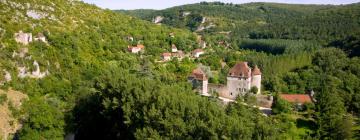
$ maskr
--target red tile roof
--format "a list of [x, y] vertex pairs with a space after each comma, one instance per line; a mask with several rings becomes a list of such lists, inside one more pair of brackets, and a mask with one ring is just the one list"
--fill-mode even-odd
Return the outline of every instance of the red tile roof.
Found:
[[249, 74], [251, 74], [251, 70], [248, 66], [247, 62], [239, 62], [236, 64], [230, 69], [228, 74], [229, 76], [240, 77], [248, 77], [252, 76]]
[[197, 68], [193, 70], [191, 75], [189, 76], [192, 77], [195, 79], [200, 80], [207, 80], [206, 74], [199, 68]]
[[305, 94], [280, 94], [279, 97], [282, 98], [282, 99], [292, 103], [311, 103], [312, 101], [311, 97], [309, 96], [311, 95]]
[[141, 48], [139, 49], [144, 49], [145, 46], [141, 44], [139, 44], [135, 47]]
[[261, 75], [261, 71], [260, 70], [257, 66], [256, 64], [252, 72], [252, 75]]
[[171, 53], [162, 53], [163, 58], [164, 57], [169, 56], [171, 56]]

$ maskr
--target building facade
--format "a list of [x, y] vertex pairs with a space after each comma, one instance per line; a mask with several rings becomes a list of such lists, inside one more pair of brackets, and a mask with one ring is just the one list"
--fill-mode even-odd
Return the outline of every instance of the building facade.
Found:
[[258, 95], [261, 91], [261, 74], [260, 70], [256, 65], [253, 70], [249, 67], [247, 62], [238, 62], [235, 66], [230, 69], [227, 78], [227, 88], [228, 92], [227, 93], [223, 93], [222, 96], [227, 97], [225, 98], [235, 99], [239, 96], [242, 96], [249, 92], [252, 87], [256, 87], [257, 89], [257, 93]]
[[194, 70], [193, 70], [191, 75], [188, 78], [188, 83], [189, 81], [192, 85], [194, 90], [195, 89], [196, 90], [203, 95], [208, 95], [208, 79], [205, 73], [199, 68], [198, 68]]
[[230, 69], [227, 78], [227, 83], [226, 85], [218, 84], [208, 84], [208, 81], [205, 73], [199, 68], [193, 70], [192, 74], [188, 77], [188, 81], [193, 84], [192, 85], [194, 89], [196, 89], [203, 95], [215, 94], [216, 93], [221, 97], [227, 98], [230, 99], [235, 99], [239, 96], [243, 96], [247, 93], [249, 93], [252, 88], [255, 87], [257, 88], [256, 94], [260, 94], [261, 92], [261, 73], [260, 69], [256, 66], [252, 69], [249, 67], [247, 62], [238, 62], [235, 66]]

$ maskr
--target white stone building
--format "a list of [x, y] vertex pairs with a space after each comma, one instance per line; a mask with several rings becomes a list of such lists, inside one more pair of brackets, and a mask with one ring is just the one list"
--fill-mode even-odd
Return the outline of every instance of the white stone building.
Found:
[[200, 68], [196, 68], [198, 69], [193, 70], [191, 75], [188, 77], [188, 81], [193, 84], [193, 89], [197, 90], [197, 91], [203, 95], [209, 96], [208, 95], [208, 79], [205, 73], [206, 72], [203, 72]]
[[170, 61], [171, 59], [171, 53], [162, 53], [161, 57], [163, 61]]
[[259, 94], [261, 90], [261, 74], [260, 70], [256, 65], [253, 70], [249, 67], [247, 62], [238, 62], [235, 66], [230, 69], [227, 78], [227, 93], [222, 93], [220, 96], [231, 99], [236, 99], [236, 97], [245, 95], [252, 87], [256, 87], [258, 89], [257, 94]]
[[139, 44], [136, 46], [128, 46], [128, 51], [132, 53], [138, 53], [144, 49], [146, 47], [143, 45]]

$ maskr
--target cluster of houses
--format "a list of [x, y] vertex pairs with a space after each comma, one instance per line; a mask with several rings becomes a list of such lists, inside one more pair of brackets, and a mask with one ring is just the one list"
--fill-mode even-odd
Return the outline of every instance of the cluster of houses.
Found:
[[[178, 50], [176, 46], [176, 45], [173, 44], [171, 47], [171, 52], [166, 52], [161, 54], [161, 60], [165, 62], [165, 61], [169, 61], [173, 58], [178, 58], [176, 59], [182, 60], [184, 57], [189, 56], [189, 55], [185, 54], [182, 50]], [[190, 55], [194, 58], [199, 58], [200, 56], [201, 55], [205, 53], [203, 49], [196, 49], [192, 51]]]
[[169, 61], [173, 58], [179, 58], [177, 59], [181, 60], [185, 57], [185, 53], [181, 50], [178, 50], [175, 44], [172, 44], [171, 47], [171, 54], [170, 52], [166, 52], [161, 54], [161, 60], [164, 61]]
[[[206, 48], [206, 42], [200, 39], [199, 44], [201, 48], [198, 48], [194, 50], [189, 54], [187, 54], [183, 51], [178, 49], [176, 45], [174, 44], [171, 45], [171, 52], [166, 52], [162, 53], [160, 57], [162, 62], [170, 61], [172, 58], [176, 58], [179, 60], [181, 60], [186, 57], [188, 56], [190, 57], [197, 58], [201, 57], [199, 56], [203, 54], [206, 52], [202, 49], [205, 48]], [[137, 54], [141, 52], [144, 52], [145, 46], [141, 44], [137, 44], [136, 46], [130, 46], [130, 45], [127, 47], [128, 51], [132, 53]], [[128, 36], [125, 38], [129, 41], [133, 41], [134, 39], [133, 37], [129, 36]], [[174, 33], [170, 33], [169, 36], [170, 37], [174, 37]]]

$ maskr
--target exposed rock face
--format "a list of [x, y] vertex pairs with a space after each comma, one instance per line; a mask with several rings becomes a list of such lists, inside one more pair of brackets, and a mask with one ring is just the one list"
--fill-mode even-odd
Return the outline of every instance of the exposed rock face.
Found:
[[182, 11], [182, 16], [185, 17], [191, 14], [192, 13], [188, 11], [184, 11], [183, 13]]
[[14, 34], [15, 38], [15, 41], [24, 45], [28, 45], [31, 41], [32, 43], [32, 34], [30, 33], [24, 33], [21, 31], [18, 32], [20, 33], [16, 33]]
[[29, 77], [32, 78], [41, 78], [39, 79], [43, 78], [49, 74], [49, 72], [47, 69], [45, 72], [41, 72], [40, 69], [39, 65], [37, 61], [34, 61], [33, 64], [35, 68], [35, 70], [30, 73], [31, 72], [28, 72], [26, 67], [18, 67], [19, 73], [18, 72], [18, 77], [23, 78]]
[[3, 70], [4, 74], [4, 80], [0, 81], [0, 85], [4, 85], [6, 83], [11, 81], [12, 79], [11, 75], [7, 70]]
[[211, 28], [217, 26], [215, 24], [211, 23], [207, 26], [201, 25], [197, 28], [196, 32], [197, 31], [203, 31], [203, 30]]
[[22, 58], [24, 58], [29, 51], [28, 48], [24, 47], [26, 48], [21, 48], [19, 53], [19, 57]]
[[12, 79], [11, 75], [8, 71], [4, 70], [5, 74], [5, 80], [6, 82], [10, 82]]
[[161, 21], [165, 18], [161, 16], [156, 16], [153, 20], [154, 23], [156, 24], [161, 23]]
[[206, 21], [206, 17], [202, 17], [201, 25], [202, 23], [203, 25]]
[[46, 38], [43, 34], [44, 33], [37, 33], [39, 34], [35, 36], [34, 40], [37, 41], [41, 41], [45, 43], [47, 43]]
[[27, 16], [32, 18], [35, 19], [41, 19], [46, 17], [47, 15], [47, 13], [43, 13], [38, 11], [32, 10], [30, 10], [26, 12], [26, 14]]
[[2, 39], [6, 31], [6, 30], [0, 27], [0, 41]]

